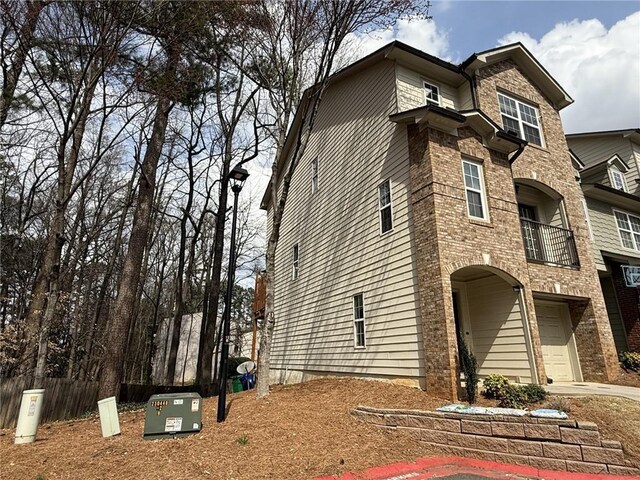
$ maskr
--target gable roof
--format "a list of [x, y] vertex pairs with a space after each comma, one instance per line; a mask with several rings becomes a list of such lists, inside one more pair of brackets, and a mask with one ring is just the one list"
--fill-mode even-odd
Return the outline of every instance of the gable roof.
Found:
[[570, 105], [574, 101], [562, 87], [540, 63], [535, 58], [521, 42], [515, 43], [475, 53], [466, 60], [460, 64], [459, 68], [469, 75], [478, 69], [488, 65], [502, 61], [509, 58], [516, 62], [531, 79], [532, 79], [558, 110]]
[[605, 131], [583, 132], [578, 133], [568, 134], [565, 135], [568, 140], [575, 139], [594, 137], [607, 136], [621, 136], [630, 140], [636, 143], [640, 143], [640, 128], [634, 128], [630, 129], [613, 130]]
[[604, 160], [602, 160], [580, 171], [580, 175], [588, 175], [599, 170], [607, 168], [611, 165], [616, 165], [619, 170], [624, 173], [628, 171], [629, 167], [625, 161], [616, 153], [610, 157]]

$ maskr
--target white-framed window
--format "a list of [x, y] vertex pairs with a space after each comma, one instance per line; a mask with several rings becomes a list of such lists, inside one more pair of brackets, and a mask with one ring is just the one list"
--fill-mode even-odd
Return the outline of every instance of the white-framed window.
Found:
[[440, 105], [439, 87], [427, 81], [423, 81], [425, 100], [425, 104], [431, 104]]
[[363, 294], [358, 294], [353, 296], [353, 317], [354, 339], [354, 348], [366, 348], [366, 333], [365, 318]]
[[627, 190], [625, 178], [623, 173], [612, 165], [609, 169], [609, 174], [612, 187], [618, 190], [626, 192]]
[[381, 234], [391, 231], [393, 229], [392, 208], [392, 201], [390, 181], [387, 179], [378, 186], [379, 209], [380, 225], [380, 230]]
[[514, 132], [517, 136], [526, 140], [532, 144], [543, 146], [543, 140], [538, 109], [530, 105], [498, 92], [498, 97], [504, 130]]
[[622, 246], [629, 249], [640, 250], [640, 217], [636, 216], [617, 210], [613, 210]]
[[318, 158], [316, 158], [312, 160], [311, 165], [311, 189], [312, 193], [315, 193], [318, 189], [319, 184], [318, 181]]
[[483, 169], [482, 164], [471, 160], [463, 159], [462, 164], [465, 189], [465, 194], [468, 216], [475, 219], [488, 220], [487, 202], [486, 197], [483, 175]]
[[588, 209], [588, 206], [586, 200], [582, 197], [581, 201], [583, 208], [585, 218], [585, 222], [587, 226], [590, 240], [594, 240], [594, 237]]
[[299, 274], [299, 248], [298, 244], [295, 244], [292, 249], [292, 277], [294, 280], [298, 278]]

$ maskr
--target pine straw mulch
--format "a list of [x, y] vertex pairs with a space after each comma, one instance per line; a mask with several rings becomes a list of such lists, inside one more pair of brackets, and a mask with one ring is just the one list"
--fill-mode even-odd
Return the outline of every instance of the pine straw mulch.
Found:
[[[271, 395], [265, 400], [257, 400], [253, 391], [230, 395], [230, 412], [225, 424], [216, 424], [216, 398], [206, 399], [203, 406], [203, 429], [200, 434], [175, 440], [143, 440], [144, 411], [120, 413], [122, 435], [107, 439], [101, 437], [99, 420], [93, 419], [47, 424], [39, 428], [37, 441], [30, 445], [13, 445], [13, 430], [5, 430], [0, 439], [0, 478], [5, 479], [66, 479], [238, 479], [309, 479], [322, 475], [331, 475], [441, 453], [409, 439], [390, 434], [354, 420], [350, 413], [356, 405], [384, 408], [406, 408], [430, 410], [449, 402], [433, 397], [417, 389], [373, 381], [349, 379], [323, 379], [296, 385], [274, 387]], [[630, 458], [640, 459], [640, 403], [611, 397], [584, 397], [570, 400], [572, 407], [571, 417], [598, 422], [605, 438], [620, 440]], [[242, 445], [238, 440], [245, 435], [249, 443]]]
[[622, 370], [622, 373], [611, 382], [609, 383], [613, 384], [634, 387], [640, 387], [640, 372], [626, 371]]

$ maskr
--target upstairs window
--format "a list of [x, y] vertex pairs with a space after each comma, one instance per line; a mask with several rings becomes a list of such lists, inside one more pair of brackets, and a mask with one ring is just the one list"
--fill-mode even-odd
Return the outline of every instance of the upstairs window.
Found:
[[379, 204], [380, 228], [381, 234], [391, 231], [393, 229], [392, 212], [392, 204], [390, 182], [388, 179], [378, 186]]
[[623, 247], [636, 250], [640, 250], [640, 218], [623, 212], [614, 210], [614, 213], [619, 233]]
[[532, 144], [543, 146], [542, 135], [539, 122], [539, 114], [538, 109], [534, 107], [500, 93], [498, 93], [498, 97], [502, 119], [503, 127], [507, 132], [511, 132]]
[[482, 164], [468, 160], [463, 160], [462, 162], [467, 208], [469, 217], [476, 219], [484, 220], [488, 219], [486, 204], [486, 197], [484, 185]]
[[298, 278], [299, 274], [299, 249], [298, 244], [293, 245], [292, 254], [292, 277], [294, 280]]
[[363, 294], [358, 294], [353, 297], [353, 313], [354, 335], [354, 348], [366, 348], [365, 320], [364, 307]]
[[622, 172], [613, 166], [609, 168], [610, 179], [613, 188], [626, 192], [627, 191], [626, 184], [624, 176]]
[[440, 101], [439, 88], [435, 85], [429, 83], [425, 81], [424, 83], [425, 104], [429, 105], [430, 104], [436, 105], [440, 105]]
[[316, 157], [311, 163], [311, 189], [312, 193], [315, 193], [318, 189], [318, 160]]

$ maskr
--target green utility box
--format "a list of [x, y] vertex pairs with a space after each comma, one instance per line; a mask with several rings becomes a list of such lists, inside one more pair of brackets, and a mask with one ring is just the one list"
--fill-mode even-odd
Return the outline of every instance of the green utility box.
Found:
[[172, 394], [158, 394], [151, 396], [146, 407], [144, 432], [144, 439], [173, 438], [198, 433], [202, 427], [202, 397], [197, 393], [176, 393]]

